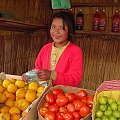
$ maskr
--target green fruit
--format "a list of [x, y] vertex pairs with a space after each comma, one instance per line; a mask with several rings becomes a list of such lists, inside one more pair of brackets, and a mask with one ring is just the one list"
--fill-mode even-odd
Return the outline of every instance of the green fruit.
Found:
[[102, 117], [103, 113], [102, 111], [98, 110], [98, 112], [97, 110], [95, 114], [96, 116], [98, 118]]
[[120, 100], [117, 100], [117, 104], [120, 105]]
[[111, 110], [111, 107], [109, 105], [107, 109], [110, 110]]
[[109, 116], [109, 120], [116, 120], [118, 119], [114, 116]]
[[99, 118], [95, 118], [95, 120], [102, 120]]
[[112, 110], [107, 109], [104, 114], [108, 116], [111, 116], [112, 114]]
[[117, 117], [115, 118], [120, 118], [120, 111], [116, 110], [113, 111], [113, 116]]
[[111, 98], [108, 98], [108, 104], [111, 105], [113, 103], [115, 103], [115, 99]]
[[118, 108], [118, 107], [117, 103], [113, 103], [110, 105], [112, 111], [113, 110], [117, 110]]
[[120, 111], [120, 104], [118, 107], [118, 111]]
[[107, 115], [103, 115], [101, 118], [101, 120], [109, 120], [109, 117]]
[[108, 99], [107, 97], [103, 96], [104, 97], [100, 97], [98, 101], [99, 101], [100, 104], [106, 104]]
[[99, 107], [100, 112], [101, 111], [105, 111], [107, 109], [107, 105], [104, 104], [100, 104]]

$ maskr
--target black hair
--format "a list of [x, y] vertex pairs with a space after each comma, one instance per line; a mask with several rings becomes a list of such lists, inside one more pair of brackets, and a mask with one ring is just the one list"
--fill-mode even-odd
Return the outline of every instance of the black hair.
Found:
[[71, 12], [63, 11], [62, 11], [55, 13], [53, 16], [52, 20], [55, 18], [61, 18], [63, 21], [63, 28], [65, 25], [65, 23], [68, 27], [68, 39], [70, 42], [73, 38], [75, 33], [75, 23], [73, 15]]

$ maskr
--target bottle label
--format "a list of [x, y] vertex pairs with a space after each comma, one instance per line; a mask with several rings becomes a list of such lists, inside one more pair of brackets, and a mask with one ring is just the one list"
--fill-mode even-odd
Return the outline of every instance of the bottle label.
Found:
[[99, 18], [93, 18], [93, 30], [98, 31], [99, 24], [100, 20]]
[[76, 29], [79, 30], [83, 30], [83, 27], [84, 21], [83, 17], [77, 17], [76, 20]]
[[104, 31], [105, 29], [106, 23], [106, 19], [100, 19], [99, 29], [100, 31]]
[[119, 30], [119, 19], [118, 18], [114, 18], [112, 28], [113, 33], [114, 32], [118, 32]]

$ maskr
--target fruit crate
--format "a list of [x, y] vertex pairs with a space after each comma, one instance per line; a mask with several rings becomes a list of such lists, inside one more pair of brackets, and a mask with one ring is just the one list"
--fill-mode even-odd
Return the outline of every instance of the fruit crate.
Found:
[[[21, 118], [21, 120], [29, 120], [27, 119], [32, 120], [37, 120], [37, 108], [38, 102], [41, 98], [44, 93], [51, 85], [51, 81], [47, 82], [45, 81], [41, 81], [37, 84], [39, 84], [39, 86], [43, 86], [44, 88], [43, 92], [41, 92], [41, 93], [38, 97], [38, 98], [33, 101], [28, 107], [25, 111], [27, 113], [26, 116]], [[21, 76], [17, 75], [6, 74], [3, 72], [1, 72], [0, 75], [0, 79], [1, 81], [8, 80], [12, 80], [10, 81], [14, 80], [12, 81], [21, 80], [22, 80]], [[3, 105], [1, 107], [5, 105], [3, 103]], [[32, 116], [31, 114], [32, 111]], [[14, 94], [16, 94], [15, 92]]]
[[[38, 110], [38, 120], [45, 120], [39, 113], [39, 108], [42, 107], [45, 101], [45, 95], [49, 93], [51, 93], [54, 88], [58, 88], [62, 89], [65, 93], [69, 92], [76, 93], [82, 89], [86, 90], [88, 95], [88, 96], [96, 94], [95, 93], [95, 91], [82, 88], [68, 86], [60, 85], [52, 87], [47, 91], [46, 91], [40, 100], [37, 108]], [[90, 114], [85, 117], [80, 119], [83, 120], [91, 120], [92, 118], [91, 119], [91, 114]]]
[[[106, 117], [107, 115], [108, 120], [113, 120], [114, 118], [115, 117], [111, 118], [110, 119], [110, 115], [114, 114], [109, 112], [105, 112], [108, 110], [107, 109], [112, 109], [112, 113], [114, 110], [114, 109], [118, 110], [116, 109], [118, 108], [113, 108], [113, 105], [111, 105], [113, 102], [114, 101], [117, 106], [119, 106], [119, 111], [120, 111], [120, 80], [112, 80], [110, 81], [106, 81], [101, 84], [96, 91], [94, 98], [93, 106], [92, 115], [92, 120], [95, 120], [96, 116], [98, 116], [102, 118], [104, 115], [104, 113]], [[102, 105], [105, 106], [103, 105], [107, 106], [105, 109], [105, 107], [103, 108], [101, 107]], [[98, 110], [99, 112], [99, 113], [97, 112]], [[120, 114], [118, 115], [119, 117], [120, 115]], [[109, 108], [107, 107], [109, 106]], [[118, 112], [119, 114], [120, 112]], [[117, 119], [119, 119], [118, 117]]]

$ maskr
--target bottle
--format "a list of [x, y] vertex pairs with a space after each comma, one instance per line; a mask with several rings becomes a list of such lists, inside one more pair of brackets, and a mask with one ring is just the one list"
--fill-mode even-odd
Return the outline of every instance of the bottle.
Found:
[[99, 27], [99, 31], [105, 31], [106, 27], [106, 13], [104, 9], [103, 9], [100, 15]]
[[120, 20], [119, 12], [116, 10], [114, 15], [112, 19], [112, 32], [119, 32], [119, 28]]
[[84, 24], [84, 16], [82, 11], [81, 8], [77, 14], [76, 19], [76, 30], [83, 30]]
[[93, 16], [92, 31], [93, 30], [94, 31], [98, 31], [99, 29], [100, 16], [100, 11], [98, 10], [97, 9]]

